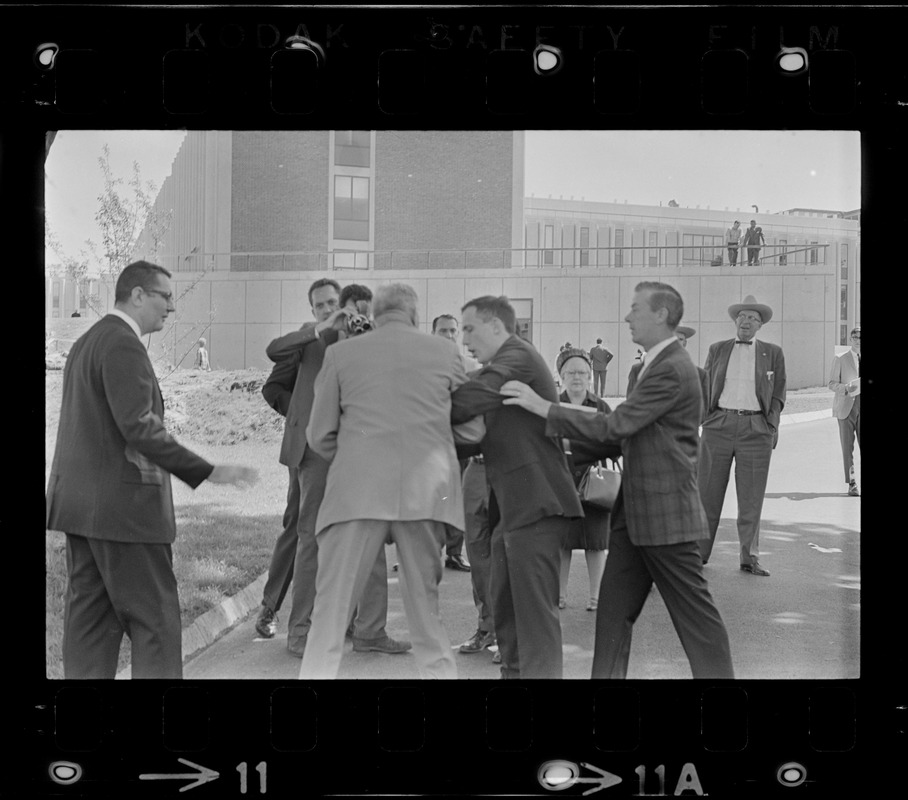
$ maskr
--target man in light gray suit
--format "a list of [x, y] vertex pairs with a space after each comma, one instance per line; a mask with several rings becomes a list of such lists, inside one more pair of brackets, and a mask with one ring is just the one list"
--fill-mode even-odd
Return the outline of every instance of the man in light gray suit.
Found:
[[860, 381], [861, 329], [858, 325], [850, 333], [852, 348], [833, 359], [828, 386], [835, 394], [833, 400], [833, 415], [838, 421], [843, 458], [845, 480], [849, 487], [848, 496], [860, 496], [855, 477], [853, 458], [855, 437], [860, 447]]
[[438, 587], [443, 571], [441, 554], [448, 525], [463, 531], [464, 517], [459, 467], [450, 420], [452, 392], [467, 380], [457, 349], [450, 341], [418, 331], [417, 293], [404, 283], [379, 287], [374, 299], [375, 330], [368, 335], [339, 342], [326, 351], [323, 365], [315, 383], [315, 399], [307, 430], [308, 445], [330, 464], [324, 496], [317, 518], [318, 564], [312, 624], [300, 671], [300, 679], [335, 679], [343, 655], [344, 633], [352, 609], [362, 593], [376, 557], [390, 537], [397, 545], [401, 591], [420, 677], [456, 678], [455, 661], [438, 612]]

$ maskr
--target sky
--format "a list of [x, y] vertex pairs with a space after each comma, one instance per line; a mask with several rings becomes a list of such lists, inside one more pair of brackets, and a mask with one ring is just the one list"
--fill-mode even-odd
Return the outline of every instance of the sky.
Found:
[[[646, 205], [667, 205], [673, 199], [679, 206], [750, 211], [755, 204], [763, 214], [797, 207], [848, 211], [860, 208], [860, 137], [858, 132], [803, 131], [527, 131], [525, 151], [525, 194]], [[143, 181], [152, 180], [159, 190], [184, 137], [184, 131], [61, 131], [57, 135], [45, 165], [45, 206], [47, 218], [67, 253], [77, 256], [87, 238], [100, 239], [94, 218], [103, 184], [98, 162], [104, 142], [110, 146], [113, 174], [128, 179], [133, 161], [138, 162]], [[47, 264], [58, 261], [52, 253], [46, 253]]]

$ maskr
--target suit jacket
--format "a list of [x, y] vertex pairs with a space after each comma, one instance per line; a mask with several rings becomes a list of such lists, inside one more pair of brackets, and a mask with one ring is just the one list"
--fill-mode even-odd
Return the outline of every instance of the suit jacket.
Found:
[[828, 388], [835, 392], [833, 400], [833, 416], [839, 419], [845, 419], [850, 414], [855, 401], [854, 395], [846, 394], [846, 384], [859, 377], [858, 368], [855, 354], [851, 349], [842, 354], [834, 357], [831, 367]]
[[338, 332], [333, 330], [324, 331], [320, 336], [316, 335], [314, 322], [307, 322], [300, 329], [273, 340], [266, 348], [266, 355], [273, 361], [279, 363], [287, 359], [296, 359], [297, 369], [293, 385], [289, 383], [288, 371], [283, 370], [278, 374], [286, 380], [285, 389], [290, 386], [291, 396], [287, 405], [284, 434], [279, 459], [280, 463], [290, 467], [298, 467], [302, 462], [307, 446], [305, 430], [309, 421], [314, 399], [314, 385], [328, 346], [338, 341]]
[[[708, 374], [704, 368], [696, 366], [698, 373], [701, 391], [701, 406], [700, 423], [706, 418], [709, 392], [709, 379]], [[630, 394], [636, 383], [639, 373], [642, 368], [642, 362], [637, 361], [632, 366], [628, 378], [627, 394]]]
[[590, 355], [592, 359], [592, 369], [602, 371], [606, 370], [609, 363], [613, 359], [613, 354], [605, 348], [599, 345], [597, 345], [590, 349]]
[[282, 417], [286, 417], [289, 410], [301, 358], [302, 351], [298, 351], [292, 355], [285, 358], [274, 365], [262, 388], [262, 394], [269, 406], [279, 413]]
[[[755, 392], [760, 407], [767, 422], [775, 432], [773, 440], [777, 439], [780, 419], [786, 396], [786, 377], [784, 356], [780, 346], [755, 339]], [[719, 399], [723, 390], [730, 356], [736, 341], [731, 339], [712, 344], [709, 349], [705, 367], [709, 380], [709, 398], [706, 417], [711, 416], [719, 407]]]
[[467, 380], [456, 346], [449, 340], [418, 331], [401, 312], [393, 311], [378, 317], [374, 331], [340, 342], [328, 349], [315, 385], [315, 400], [307, 431], [310, 447], [331, 463], [316, 525], [317, 532], [335, 523], [364, 519], [401, 520], [434, 520], [464, 530], [464, 517], [460, 473], [451, 426], [451, 393]]
[[210, 475], [213, 465], [180, 445], [164, 428], [164, 402], [146, 348], [124, 320], [109, 314], [92, 326], [72, 347], [64, 372], [62, 401], [56, 445], [46, 497], [46, 528], [91, 538], [134, 543], [173, 543], [176, 531], [170, 475], [175, 475], [194, 489]]
[[587, 440], [598, 445], [621, 444], [623, 455], [623, 478], [615, 513], [623, 508], [631, 542], [639, 546], [665, 545], [698, 540], [709, 535], [697, 485], [698, 430], [701, 399], [700, 383], [695, 366], [679, 342], [673, 342], [660, 351], [623, 402], [611, 414], [586, 412], [553, 405], [546, 419], [546, 434]]
[[547, 400], [557, 403], [558, 398], [554, 382], [547, 365], [532, 345], [512, 334], [501, 346], [496, 354], [476, 376], [456, 391], [453, 398], [452, 419], [455, 423], [463, 422], [478, 414], [485, 414], [486, 434], [481, 443], [488, 479], [492, 489], [490, 520], [512, 530], [552, 516], [583, 517], [576, 489], [558, 439], [546, 434], [544, 420], [516, 406], [503, 406], [499, 388], [512, 378], [526, 383]]

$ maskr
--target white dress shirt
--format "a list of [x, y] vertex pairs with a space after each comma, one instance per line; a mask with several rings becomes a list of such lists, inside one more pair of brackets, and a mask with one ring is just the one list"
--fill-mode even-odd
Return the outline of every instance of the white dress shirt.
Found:
[[755, 390], [755, 351], [759, 345], [755, 337], [750, 344], [735, 344], [729, 358], [724, 387], [719, 399], [719, 407], [725, 409], [760, 411], [760, 407]]

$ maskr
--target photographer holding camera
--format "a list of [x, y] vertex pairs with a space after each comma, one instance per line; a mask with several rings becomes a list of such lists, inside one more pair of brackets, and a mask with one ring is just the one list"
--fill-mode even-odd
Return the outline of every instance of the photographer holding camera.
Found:
[[[315, 322], [305, 323], [300, 329], [273, 340], [266, 349], [267, 355], [276, 365], [263, 391], [270, 405], [286, 415], [286, 420], [280, 460], [290, 471], [287, 509], [284, 516], [284, 530], [276, 542], [256, 629], [263, 638], [273, 638], [276, 631], [275, 616], [292, 577], [292, 604], [288, 622], [287, 649], [292, 656], [302, 658], [308, 636], [315, 593], [318, 549], [315, 539], [315, 521], [323, 499], [328, 463], [307, 446], [305, 434], [313, 403], [315, 378], [322, 365], [326, 350], [338, 340], [371, 329], [371, 291], [366, 287], [353, 284], [342, 289], [332, 279], [319, 279], [310, 286], [309, 298]], [[355, 618], [353, 642], [355, 650], [401, 653], [410, 649], [410, 643], [393, 641], [385, 632], [387, 613], [387, 570], [383, 548], [372, 571]]]

